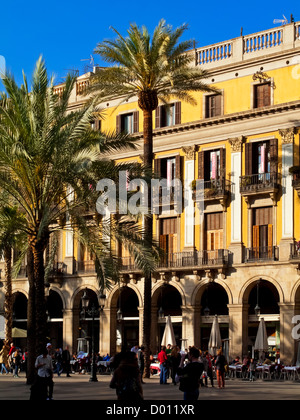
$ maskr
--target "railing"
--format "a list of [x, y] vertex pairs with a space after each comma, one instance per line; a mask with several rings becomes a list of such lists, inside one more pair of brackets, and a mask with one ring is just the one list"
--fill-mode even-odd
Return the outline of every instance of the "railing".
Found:
[[243, 61], [243, 60], [253, 58], [267, 54], [270, 52], [282, 51], [286, 48], [287, 50], [293, 47], [294, 43], [300, 41], [300, 22], [297, 22], [267, 30], [239, 37], [229, 40], [207, 46], [201, 47], [195, 50], [195, 65], [211, 68]]
[[246, 251], [245, 262], [269, 261], [278, 261], [279, 257], [279, 248], [275, 246], [265, 246], [267, 247], [263, 247], [247, 248]]
[[[216, 180], [212, 179], [209, 181], [204, 181], [203, 186], [203, 193], [204, 199], [213, 199], [215, 198], [224, 196], [229, 194], [230, 190], [231, 184], [229, 180], [221, 179]], [[195, 198], [196, 195], [194, 191], [193, 197]]]
[[62, 276], [66, 274], [67, 274], [67, 265], [62, 262], [56, 262], [58, 263], [54, 263], [52, 268], [50, 272], [50, 277], [58, 276]]
[[90, 261], [77, 261], [77, 272], [80, 273], [88, 273], [95, 272], [95, 263], [96, 262], [88, 260]]
[[244, 45], [243, 50], [244, 54], [248, 54], [253, 52], [262, 50], [267, 49], [281, 45], [283, 42], [283, 30], [278, 28], [273, 30], [258, 33], [244, 37], [243, 42]]
[[290, 260], [300, 260], [300, 241], [295, 243], [290, 244]]
[[232, 42], [225, 41], [225, 42], [218, 44], [213, 45], [199, 49], [196, 53], [196, 65], [202, 65], [214, 62], [218, 62], [230, 58], [232, 54]]
[[[172, 269], [190, 267], [218, 267], [228, 265], [229, 250], [219, 249], [219, 250], [207, 251], [184, 252], [178, 253], [166, 254], [159, 262], [157, 268], [160, 269]], [[121, 259], [121, 271], [136, 271], [137, 267], [132, 257], [126, 257]]]
[[278, 188], [280, 183], [280, 175], [277, 173], [264, 173], [260, 174], [250, 175], [240, 177], [240, 193], [249, 193], [262, 192]]

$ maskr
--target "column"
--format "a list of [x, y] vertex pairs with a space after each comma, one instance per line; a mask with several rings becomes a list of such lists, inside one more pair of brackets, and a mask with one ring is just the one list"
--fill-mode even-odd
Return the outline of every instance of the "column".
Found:
[[231, 242], [229, 246], [229, 250], [233, 253], [233, 263], [240, 263], [243, 261], [243, 257], [242, 253], [243, 249], [242, 238], [242, 198], [240, 192], [240, 177], [242, 174], [242, 146], [244, 138], [242, 136], [240, 137], [228, 139], [231, 146], [231, 180], [232, 184], [231, 189]]
[[247, 354], [248, 340], [248, 315], [249, 305], [241, 304], [243, 305], [228, 305], [229, 313], [229, 358], [233, 359], [237, 356], [243, 357], [244, 354]]
[[289, 304], [279, 303], [280, 311], [280, 357], [281, 361], [285, 364], [291, 364], [295, 363], [296, 351], [296, 345], [297, 341], [293, 339], [292, 335], [292, 331], [295, 326], [292, 321], [295, 314], [295, 305], [291, 303]]
[[72, 339], [73, 341], [73, 333], [72, 335], [73, 327], [73, 313], [72, 309], [64, 309], [63, 314], [63, 347], [64, 349], [67, 345], [69, 348], [71, 353], [73, 345]]
[[280, 260], [285, 261], [289, 260], [290, 252], [290, 244], [293, 243], [294, 231], [294, 227], [293, 223], [294, 217], [294, 190], [292, 184], [292, 176], [289, 172], [289, 168], [293, 166], [294, 140], [294, 128], [283, 129], [278, 131], [282, 138], [282, 238], [279, 245], [280, 253]]
[[190, 187], [191, 182], [195, 179], [195, 146], [190, 147], [186, 147], [181, 150], [185, 153], [184, 172], [184, 201], [185, 205], [184, 210], [184, 250], [194, 250], [195, 244], [194, 232], [194, 228], [195, 222], [194, 223], [195, 215], [195, 211], [194, 202], [192, 198], [192, 191]]
[[195, 341], [195, 310], [194, 306], [186, 305], [187, 306], [182, 306], [182, 337], [183, 339], [187, 339], [187, 346], [193, 346], [196, 344]]

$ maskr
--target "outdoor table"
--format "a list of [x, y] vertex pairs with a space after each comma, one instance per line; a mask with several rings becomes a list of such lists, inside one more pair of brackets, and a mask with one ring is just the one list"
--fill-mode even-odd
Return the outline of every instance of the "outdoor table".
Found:
[[287, 374], [284, 376], [288, 379], [292, 379], [294, 380], [299, 379], [299, 367], [295, 366], [284, 366], [282, 370], [282, 373]]
[[150, 368], [152, 371], [156, 371], [156, 374], [159, 374], [160, 372], [160, 364], [158, 363], [151, 363]]

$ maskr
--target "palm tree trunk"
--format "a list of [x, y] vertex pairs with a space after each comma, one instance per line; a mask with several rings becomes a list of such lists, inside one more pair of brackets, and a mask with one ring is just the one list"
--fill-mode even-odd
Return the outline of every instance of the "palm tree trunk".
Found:
[[[150, 344], [151, 330], [151, 304], [152, 278], [151, 273], [146, 273], [144, 283], [144, 301], [143, 324], [143, 343], [145, 347], [145, 365], [144, 376], [149, 379], [150, 375]], [[152, 111], [144, 110], [143, 113], [143, 124], [144, 146], [144, 164], [148, 170], [152, 171], [153, 153], [153, 144]], [[145, 234], [148, 241], [150, 244], [152, 242], [153, 232], [153, 220], [151, 212], [151, 180], [147, 176], [148, 182], [148, 196], [147, 200], [148, 216], [145, 217], [144, 224]]]
[[26, 374], [27, 380], [27, 384], [30, 385], [34, 383], [35, 377], [35, 361], [37, 356], [36, 339], [36, 329], [35, 302], [35, 283], [33, 265], [33, 255], [32, 250], [30, 246], [27, 255], [27, 273], [29, 285], [28, 310], [27, 308], [27, 349], [28, 353], [27, 362], [27, 370]]
[[12, 250], [10, 246], [6, 246], [4, 250], [5, 277], [6, 286], [5, 297], [5, 316], [6, 320], [5, 331], [5, 335], [7, 340], [12, 341], [12, 337], [13, 315], [13, 308], [12, 285]]
[[45, 244], [41, 241], [37, 241], [32, 245], [33, 261], [33, 268], [35, 283], [35, 295], [36, 329], [36, 345], [37, 351], [41, 352], [46, 345], [47, 328], [46, 323], [46, 307], [44, 285], [44, 256]]

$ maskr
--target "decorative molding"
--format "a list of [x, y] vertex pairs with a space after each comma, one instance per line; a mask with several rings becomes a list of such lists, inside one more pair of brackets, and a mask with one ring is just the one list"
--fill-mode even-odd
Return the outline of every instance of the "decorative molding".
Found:
[[290, 128], [279, 130], [279, 134], [281, 135], [282, 139], [282, 143], [285, 144], [290, 144], [294, 142], [294, 140], [295, 128], [293, 127], [291, 128]]
[[233, 138], [229, 138], [228, 141], [231, 146], [231, 152], [234, 153], [238, 152], [242, 152], [242, 145], [245, 139], [244, 135], [239, 137]]
[[195, 160], [195, 153], [197, 149], [197, 146], [189, 146], [187, 147], [182, 147], [182, 151], [186, 156], [186, 160]]

